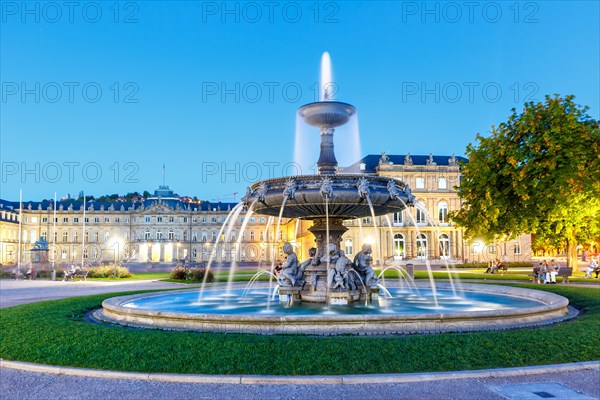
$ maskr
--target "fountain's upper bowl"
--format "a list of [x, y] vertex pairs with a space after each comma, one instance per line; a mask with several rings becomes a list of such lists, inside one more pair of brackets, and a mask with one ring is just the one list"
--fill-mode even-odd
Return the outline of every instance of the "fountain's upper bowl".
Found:
[[248, 190], [243, 200], [246, 206], [254, 205], [252, 210], [260, 214], [278, 216], [285, 198], [285, 204], [281, 216], [288, 218], [315, 219], [324, 218], [327, 214], [332, 218], [352, 219], [371, 215], [369, 200], [376, 216], [401, 211], [409, 205], [413, 205], [414, 199], [409, 186], [399, 180], [378, 176], [367, 176], [363, 174], [336, 174], [334, 175], [308, 175], [278, 178], [266, 180], [253, 184]]
[[334, 128], [345, 124], [356, 111], [355, 107], [347, 103], [332, 101], [321, 101], [307, 104], [299, 108], [298, 113], [309, 125], [321, 128]]

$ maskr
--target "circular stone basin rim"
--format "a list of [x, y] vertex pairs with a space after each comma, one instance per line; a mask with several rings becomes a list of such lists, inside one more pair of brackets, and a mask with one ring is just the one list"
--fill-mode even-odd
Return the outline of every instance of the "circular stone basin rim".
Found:
[[[400, 313], [379, 315], [254, 315], [228, 314], [202, 314], [151, 310], [124, 306], [123, 304], [136, 299], [163, 296], [166, 291], [115, 297], [104, 300], [102, 304], [104, 314], [109, 313], [108, 319], [113, 319], [115, 315], [132, 316], [138, 317], [142, 320], [155, 318], [169, 320], [187, 320], [195, 322], [214, 322], [231, 323], [235, 322], [255, 324], [263, 322], [267, 325], [275, 323], [308, 323], [317, 325], [331, 323], [372, 323], [407, 322], [445, 320], [477, 321], [493, 318], [505, 318], [545, 314], [565, 310], [568, 305], [568, 300], [561, 296], [551, 293], [530, 289], [491, 285], [464, 284], [462, 289], [466, 292], [474, 292], [503, 295], [511, 297], [518, 297], [541, 301], [540, 306], [521, 309], [515, 309], [446, 313], [435, 312], [416, 314], [404, 314]], [[450, 284], [437, 284], [436, 288], [440, 290], [450, 290]], [[191, 292], [197, 292], [197, 288], [173, 292], [173, 294]], [[428, 288], [430, 284], [418, 282], [416, 286], [422, 288]]]

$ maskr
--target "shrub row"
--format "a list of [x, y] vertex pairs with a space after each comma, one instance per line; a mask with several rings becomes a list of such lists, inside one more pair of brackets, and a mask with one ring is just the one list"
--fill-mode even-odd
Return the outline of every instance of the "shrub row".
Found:
[[[172, 271], [170, 277], [171, 279], [182, 280], [195, 281], [200, 282], [204, 281], [204, 279], [206, 272], [206, 268], [199, 267], [185, 268], [180, 266], [176, 266]], [[208, 275], [206, 279], [207, 282], [211, 282], [215, 279], [212, 271], [208, 271]]]
[[[105, 266], [92, 267], [88, 269], [88, 278], [110, 278], [114, 277], [115, 273], [115, 269], [114, 265], [109, 265]], [[133, 276], [133, 275], [127, 268], [123, 267], [117, 267], [117, 278], [129, 278]]]

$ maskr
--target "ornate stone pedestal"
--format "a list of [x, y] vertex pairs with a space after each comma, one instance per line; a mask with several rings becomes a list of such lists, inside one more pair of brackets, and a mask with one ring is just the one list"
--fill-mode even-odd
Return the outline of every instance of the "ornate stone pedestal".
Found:
[[301, 303], [301, 297], [300, 293], [302, 288], [298, 286], [293, 286], [289, 287], [279, 287], [279, 297], [280, 303], [287, 305], [291, 305], [295, 303]]

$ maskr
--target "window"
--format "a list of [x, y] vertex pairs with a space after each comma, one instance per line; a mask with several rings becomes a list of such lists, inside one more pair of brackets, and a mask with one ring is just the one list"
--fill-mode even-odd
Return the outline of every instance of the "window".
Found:
[[38, 221], [38, 217], [33, 216], [31, 219], [32, 224], [33, 223], [37, 223]]
[[405, 243], [404, 236], [401, 234], [395, 234], [393, 238], [393, 255], [396, 257], [405, 257]]
[[226, 217], [221, 217], [221, 223], [224, 223], [226, 221]]
[[206, 231], [202, 231], [201, 234], [201, 240], [202, 242], [206, 242], [208, 241], [207, 237], [207, 233]]
[[201, 221], [203, 224], [207, 223], [207, 217], [202, 217]]
[[447, 203], [441, 201], [438, 205], [438, 218], [439, 222], [441, 225], [443, 224], [447, 225], [448, 221], [448, 207]]
[[94, 219], [94, 223], [100, 223], [100, 218], [99, 217], [95, 217]]
[[116, 217], [114, 220], [114, 221], [116, 224], [120, 223], [120, 218]]
[[63, 223], [68, 223], [69, 221], [68, 217], [64, 217], [63, 219]]
[[47, 233], [46, 231], [42, 231], [41, 236], [42, 239], [47, 242]]
[[67, 251], [66, 249], [62, 249], [61, 254], [61, 258], [62, 260], [66, 260], [67, 256]]
[[353, 254], [353, 242], [351, 238], [349, 238], [345, 240], [345, 251], [346, 255], [350, 255]]
[[163, 221], [163, 217], [162, 216], [158, 216], [157, 218], [157, 222], [160, 223], [164, 222]]
[[197, 233], [196, 231], [192, 231], [192, 241], [195, 242], [197, 241]]
[[521, 253], [521, 247], [520, 243], [515, 243], [514, 246], [514, 254], [516, 255], [520, 255]]
[[83, 255], [84, 258], [87, 259], [88, 259], [88, 249], [86, 248], [84, 248]]
[[249, 220], [250, 223], [255, 223], [255, 218], [253, 217], [252, 216]]
[[73, 222], [74, 224], [79, 223], [79, 218], [77, 217], [73, 217]]
[[152, 222], [151, 221], [151, 217], [150, 216], [146, 216], [145, 218], [145, 222], [148, 223]]
[[265, 222], [265, 218], [264, 217], [260, 217], [259, 220], [260, 223], [264, 223]]
[[278, 240], [281, 241], [283, 240], [283, 233], [280, 229], [278, 233]]
[[235, 242], [237, 238], [237, 234], [236, 231], [232, 231], [231, 234], [230, 240], [231, 242]]
[[163, 238], [162, 230], [161, 232], [159, 229], [156, 233], [156, 239], [158, 240], [162, 240]]
[[127, 223], [125, 224], [129, 223], [129, 217], [125, 217], [124, 219], [124, 223]]
[[254, 231], [251, 231], [250, 234], [250, 241], [254, 242], [255, 238], [255, 234]]
[[48, 218], [47, 217], [43, 217], [42, 219], [42, 223], [47, 223], [48, 222]]
[[217, 223], [217, 218], [216, 217], [212, 217], [211, 219], [211, 223]]
[[439, 178], [438, 181], [438, 188], [441, 189], [446, 189], [447, 187], [447, 182], [446, 178]]
[[174, 240], [174, 232], [171, 228], [168, 232], [168, 240]]
[[73, 243], [77, 243], [78, 241], [78, 232], [76, 231], [74, 231], [72, 237], [72, 241]]
[[423, 209], [417, 208], [416, 213], [416, 223], [419, 224], [425, 224], [426, 220], [425, 213]]
[[240, 223], [243, 223], [244, 221], [244, 217], [241, 217], [240, 219]]
[[401, 212], [397, 212], [393, 214], [393, 224], [396, 225], [402, 225], [403, 223], [403, 213]]
[[195, 260], [197, 257], [197, 250], [198, 249], [194, 248], [192, 250], [192, 256]]
[[264, 232], [261, 231], [260, 234], [260, 239], [259, 239], [261, 242], [264, 241]]
[[58, 241], [58, 236], [56, 231], [54, 231], [53, 236], [53, 240], [54, 242]]
[[215, 242], [217, 238], [217, 233], [216, 231], [212, 231], [212, 241]]
[[444, 259], [450, 258], [450, 240], [448, 235], [446, 234], [441, 234], [439, 237], [439, 250], [440, 256], [443, 260]]
[[169, 222], [172, 223], [174, 222], [174, 216], [170, 216], [169, 218]]
[[85, 231], [84, 234], [84, 241], [87, 242], [89, 241], [89, 231]]
[[416, 180], [416, 188], [419, 189], [424, 189], [425, 187], [425, 178], [421, 177], [417, 177]]
[[106, 223], [106, 224], [110, 223], [110, 219], [109, 217], [105, 217], [104, 219], [104, 223]]
[[369, 217], [364, 217], [366, 218], [362, 218], [362, 223], [365, 224], [370, 224], [371, 222], [371, 218]]
[[87, 223], [85, 224], [89, 223], [89, 217], [85, 217], [84, 219], [84, 223]]
[[425, 234], [418, 234], [417, 237], [416, 245], [417, 249], [417, 257], [421, 259], [426, 259], [427, 257], [427, 238]]
[[106, 231], [104, 233], [104, 241], [106, 244], [109, 240], [109, 233], [110, 232]]
[[94, 242], [98, 242], [99, 240], [99, 232], [97, 231], [96, 230], [93, 234], [93, 240]]
[[144, 235], [144, 239], [146, 240], [150, 240], [151, 233], [149, 229], [145, 230]]
[[188, 232], [189, 231], [185, 230], [183, 232], [183, 241], [188, 241]]
[[186, 223], [188, 222], [188, 217], [183, 217], [183, 222]]

